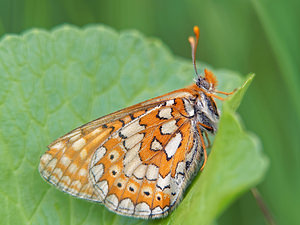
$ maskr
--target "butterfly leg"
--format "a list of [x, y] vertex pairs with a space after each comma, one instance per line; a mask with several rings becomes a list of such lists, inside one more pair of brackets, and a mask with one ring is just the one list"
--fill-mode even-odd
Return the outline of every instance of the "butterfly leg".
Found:
[[233, 94], [237, 91], [236, 90], [235, 88], [232, 92], [225, 92], [216, 90], [215, 92], [221, 94], [223, 94], [228, 96]]
[[201, 143], [201, 145], [203, 149], [204, 159], [204, 161], [200, 169], [200, 170], [204, 170], [203, 169], [206, 163], [207, 159], [207, 155], [206, 148], [202, 132], [200, 128], [201, 124], [199, 122], [197, 125], [197, 129], [200, 137]]
[[[211, 147], [211, 143], [208, 136], [207, 132], [204, 130], [205, 138], [206, 138], [208, 143], [207, 144], [206, 148], [210, 148]], [[204, 124], [199, 122], [198, 125], [206, 128], [210, 130], [214, 129], [213, 128]]]
[[[235, 89], [231, 92], [225, 92], [216, 90], [215, 92], [219, 94], [223, 94], [224, 95], [229, 96], [235, 93], [237, 89]], [[213, 94], [209, 93], [211, 94], [207, 94], [210, 96], [218, 99], [222, 101], [226, 100], [227, 98], [220, 97], [220, 96]]]
[[205, 130], [204, 133], [207, 141], [207, 145], [206, 148], [210, 148], [211, 147], [211, 143], [207, 133]]

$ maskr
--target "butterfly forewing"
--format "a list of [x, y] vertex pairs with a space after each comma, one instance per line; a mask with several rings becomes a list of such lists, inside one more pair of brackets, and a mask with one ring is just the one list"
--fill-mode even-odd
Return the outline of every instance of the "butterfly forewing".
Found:
[[49, 150], [41, 157], [39, 169], [41, 174], [46, 180], [60, 189], [75, 196], [95, 201], [99, 201], [91, 184], [88, 177], [88, 169], [90, 160], [95, 150], [107, 137], [111, 133], [111, 128], [99, 127], [87, 133], [83, 128], [77, 129], [54, 142], [54, 143], [48, 146]]
[[40, 173], [46, 180], [60, 189], [72, 195], [82, 198], [103, 203], [111, 210], [124, 215], [146, 218], [163, 216], [169, 213], [180, 200], [183, 191], [186, 185], [186, 180], [198, 167], [193, 166], [200, 157], [201, 149], [197, 135], [195, 135], [195, 125], [190, 117], [193, 112], [189, 103], [189, 98], [194, 98], [190, 91], [183, 89], [136, 105], [101, 118], [80, 127], [60, 138], [48, 146], [49, 150], [41, 157], [40, 166]]

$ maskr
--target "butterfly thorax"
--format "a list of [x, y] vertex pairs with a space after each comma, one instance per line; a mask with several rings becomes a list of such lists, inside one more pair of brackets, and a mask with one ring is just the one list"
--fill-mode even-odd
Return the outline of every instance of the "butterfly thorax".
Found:
[[213, 134], [216, 133], [217, 129], [217, 125], [219, 121], [219, 110], [218, 110], [215, 102], [211, 95], [211, 94], [215, 94], [214, 93], [216, 82], [214, 77], [210, 77], [206, 73], [206, 77], [199, 76], [196, 81], [196, 84], [193, 85], [194, 91], [197, 93], [193, 102], [193, 106], [195, 113], [195, 122], [198, 123], [204, 124], [206, 126], [201, 126], [203, 129]]
[[216, 133], [219, 119], [219, 111], [216, 106], [215, 102], [212, 98], [211, 96], [201, 90], [195, 85], [193, 85], [194, 87], [194, 92], [195, 90], [193, 97], [187, 98], [189, 99], [184, 99], [185, 107], [186, 110], [190, 117], [194, 117], [192, 121], [194, 126], [195, 126], [200, 123], [201, 125], [201, 129], [213, 134]]
[[215, 103], [210, 96], [207, 96], [207, 94], [203, 92], [199, 93], [199, 97], [197, 98], [196, 99], [195, 103], [196, 121], [201, 123], [205, 125], [205, 127], [203, 126], [202, 125], [203, 129], [213, 134], [216, 133], [219, 119], [219, 112], [215, 104]]

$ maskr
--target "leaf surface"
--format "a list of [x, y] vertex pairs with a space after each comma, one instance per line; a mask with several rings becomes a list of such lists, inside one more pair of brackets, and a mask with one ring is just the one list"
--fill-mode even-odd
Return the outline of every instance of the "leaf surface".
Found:
[[[72, 197], [57, 190], [42, 180], [37, 170], [40, 155], [47, 150], [46, 146], [57, 138], [82, 124], [119, 109], [188, 85], [192, 82], [194, 72], [191, 61], [175, 57], [170, 52], [160, 41], [147, 38], [134, 31], [124, 31], [119, 33], [105, 26], [91, 26], [81, 29], [70, 26], [62, 26], [50, 32], [39, 30], [31, 30], [20, 36], [9, 35], [3, 38], [0, 43], [0, 171], [0, 202], [2, 206], [0, 213], [2, 224], [108, 224], [173, 223], [200, 221], [201, 224], [209, 224], [238, 195], [260, 181], [265, 171], [267, 162], [260, 152], [255, 138], [244, 131], [237, 116], [234, 111], [241, 100], [245, 87], [239, 90], [229, 101], [225, 103], [219, 131], [206, 167], [202, 174], [198, 174], [181, 205], [168, 217], [164, 219], [146, 221], [119, 216], [109, 211], [103, 206]], [[219, 83], [219, 90], [230, 91], [242, 84], [242, 78], [231, 71], [215, 70]], [[200, 63], [198, 71], [203, 71], [204, 65]], [[188, 49], [188, 43], [184, 43]]]

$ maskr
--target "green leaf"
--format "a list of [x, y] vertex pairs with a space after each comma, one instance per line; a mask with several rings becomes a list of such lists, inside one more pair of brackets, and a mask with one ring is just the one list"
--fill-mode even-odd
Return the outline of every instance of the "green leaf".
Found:
[[[146, 38], [134, 31], [124, 31], [120, 33], [103, 26], [92, 26], [82, 29], [70, 26], [62, 26], [50, 32], [39, 30], [32, 30], [20, 36], [5, 36], [0, 43], [0, 155], [0, 203], [2, 207], [0, 211], [1, 223], [6, 224], [126, 224], [183, 222], [190, 223], [197, 221], [202, 224], [209, 224], [238, 195], [258, 183], [262, 178], [267, 164], [259, 149], [256, 139], [243, 130], [234, 112], [240, 101], [245, 87], [237, 91], [228, 102], [224, 102], [224, 108], [219, 130], [205, 169], [202, 174], [198, 174], [182, 203], [169, 217], [159, 220], [140, 220], [116, 215], [100, 205], [74, 198], [59, 191], [42, 180], [37, 169], [40, 155], [45, 151], [48, 144], [60, 136], [90, 120], [146, 99], [160, 95], [172, 90], [184, 87], [192, 82], [194, 72], [191, 61], [174, 57], [160, 41]], [[242, 84], [242, 79], [233, 72], [224, 70], [215, 70], [219, 83], [219, 90], [230, 91]], [[203, 70], [204, 65], [200, 64], [198, 69]], [[188, 48], [188, 43], [183, 43]]]
[[242, 86], [242, 87], [237, 90], [232, 97], [228, 99], [225, 103], [223, 107], [228, 107], [228, 110], [236, 111], [239, 106], [244, 95], [251, 83], [254, 78], [254, 74], [250, 74]]
[[176, 214], [171, 215], [171, 220], [179, 224], [194, 224], [197, 217], [197, 224], [210, 224], [222, 211], [229, 204], [239, 195], [257, 184], [261, 181], [268, 164], [268, 160], [263, 156], [260, 148], [258, 138], [245, 132], [240, 123], [239, 118], [234, 112], [239, 104], [243, 95], [250, 84], [254, 76], [252, 74], [229, 100], [224, 103], [223, 108], [222, 115], [219, 126], [219, 130], [216, 136], [208, 162], [201, 175], [197, 177], [188, 194], [178, 208]]

